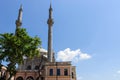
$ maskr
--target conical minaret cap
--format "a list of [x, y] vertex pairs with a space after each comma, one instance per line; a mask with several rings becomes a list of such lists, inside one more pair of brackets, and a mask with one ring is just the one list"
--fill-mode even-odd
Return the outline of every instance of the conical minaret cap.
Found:
[[21, 3], [20, 7], [17, 20], [16, 21], [16, 28], [20, 27], [22, 24], [22, 20], [23, 8], [22, 4]]
[[54, 23], [52, 16], [52, 9], [53, 11], [52, 6], [50, 3], [49, 13], [49, 17], [47, 23], [49, 26], [49, 28], [50, 26], [51, 28]]

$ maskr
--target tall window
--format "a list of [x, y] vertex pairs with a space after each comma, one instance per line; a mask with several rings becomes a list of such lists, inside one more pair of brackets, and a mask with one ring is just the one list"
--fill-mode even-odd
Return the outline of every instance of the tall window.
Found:
[[50, 71], [50, 74], [48, 75], [53, 76], [53, 69], [50, 69], [49, 73]]
[[67, 76], [68, 76], [68, 69], [64, 69], [64, 75]]
[[72, 71], [72, 78], [74, 78], [74, 73]]
[[57, 69], [57, 76], [60, 76], [60, 69]]

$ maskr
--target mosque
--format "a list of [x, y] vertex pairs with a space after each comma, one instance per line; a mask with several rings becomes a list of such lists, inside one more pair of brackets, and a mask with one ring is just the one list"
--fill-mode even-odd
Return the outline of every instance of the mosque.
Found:
[[[71, 62], [56, 62], [55, 59], [54, 54], [52, 47], [52, 28], [54, 23], [52, 15], [53, 8], [52, 10], [52, 6], [50, 3], [49, 13], [49, 17], [47, 21], [48, 27], [48, 49], [47, 51], [42, 48], [38, 48], [40, 51], [40, 56], [35, 57], [32, 59], [28, 59], [30, 58], [25, 59], [23, 64], [18, 66], [17, 72], [16, 75], [15, 75], [13, 80], [76, 80], [76, 67], [74, 66], [72, 66]], [[19, 10], [18, 19], [16, 21], [16, 28], [21, 27], [22, 23], [22, 16], [23, 10], [22, 5]]]

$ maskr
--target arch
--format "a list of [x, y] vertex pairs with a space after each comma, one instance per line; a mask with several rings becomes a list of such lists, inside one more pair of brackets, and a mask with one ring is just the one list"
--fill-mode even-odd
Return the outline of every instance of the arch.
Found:
[[37, 77], [36, 80], [44, 80], [44, 77]]
[[35, 79], [31, 76], [30, 76], [25, 79], [27, 80], [33, 80]]
[[39, 80], [39, 77], [37, 77], [36, 80]]
[[23, 80], [23, 77], [20, 76], [15, 79], [17, 80]]

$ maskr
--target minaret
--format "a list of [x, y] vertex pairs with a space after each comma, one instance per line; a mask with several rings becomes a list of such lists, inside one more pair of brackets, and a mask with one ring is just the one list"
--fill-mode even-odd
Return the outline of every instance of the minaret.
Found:
[[53, 55], [54, 57], [53, 53], [52, 49], [53, 51], [52, 46], [52, 27], [54, 23], [52, 17], [52, 8], [50, 3], [49, 13], [49, 17], [47, 22], [48, 26], [48, 60], [49, 62], [53, 62]]
[[23, 11], [22, 6], [21, 4], [19, 11], [18, 18], [16, 21], [16, 29], [20, 27], [22, 24], [22, 15]]

